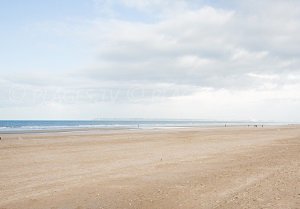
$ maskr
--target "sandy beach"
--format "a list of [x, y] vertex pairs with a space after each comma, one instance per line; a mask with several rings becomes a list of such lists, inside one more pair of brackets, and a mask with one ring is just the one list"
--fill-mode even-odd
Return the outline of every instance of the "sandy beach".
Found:
[[128, 208], [145, 209], [205, 208], [291, 208], [295, 209], [300, 207], [300, 126], [291, 126], [249, 127], [231, 127], [137, 130], [95, 130], [68, 132], [9, 134], [2, 134], [0, 144], [0, 208], [83, 208], [124, 209]]

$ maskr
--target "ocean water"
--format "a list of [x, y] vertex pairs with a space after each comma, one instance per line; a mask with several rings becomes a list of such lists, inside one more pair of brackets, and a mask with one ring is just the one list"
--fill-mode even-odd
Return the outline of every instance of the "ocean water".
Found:
[[268, 124], [263, 122], [257, 123], [244, 121], [240, 122], [217, 121], [189, 120], [0, 120], [0, 133], [8, 132], [23, 131], [36, 131], [59, 130], [79, 129], [90, 128], [125, 128], [129, 129], [144, 128], [160, 128], [183, 127], [208, 126], [224, 126], [225, 124], [230, 125], [237, 125]]

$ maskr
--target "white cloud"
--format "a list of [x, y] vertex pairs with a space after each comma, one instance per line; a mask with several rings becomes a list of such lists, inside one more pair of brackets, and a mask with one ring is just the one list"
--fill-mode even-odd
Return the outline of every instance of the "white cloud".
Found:
[[277, 75], [272, 74], [274, 75], [263, 74], [250, 73], [246, 74], [251, 77], [260, 79], [269, 80], [277, 80], [281, 78], [279, 77], [281, 76]]

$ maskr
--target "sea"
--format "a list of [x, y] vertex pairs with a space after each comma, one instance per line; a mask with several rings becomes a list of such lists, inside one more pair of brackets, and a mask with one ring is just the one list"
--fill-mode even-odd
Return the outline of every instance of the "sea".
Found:
[[48, 132], [46, 131], [64, 130], [105, 129], [113, 128], [124, 129], [140, 129], [163, 128], [195, 127], [199, 126], [203, 127], [208, 126], [223, 126], [252, 125], [278, 125], [283, 123], [267, 122], [239, 121], [220, 121], [198, 120], [0, 120], [0, 133], [21, 132], [33, 131]]

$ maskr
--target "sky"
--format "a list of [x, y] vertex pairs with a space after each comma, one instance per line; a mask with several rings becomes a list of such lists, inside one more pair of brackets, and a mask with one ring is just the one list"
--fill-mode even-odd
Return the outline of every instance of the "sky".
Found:
[[81, 0], [0, 0], [0, 119], [100, 119], [113, 118], [180, 119], [237, 120], [300, 122], [300, 0], [264, 0], [260, 1], [240, 0]]

